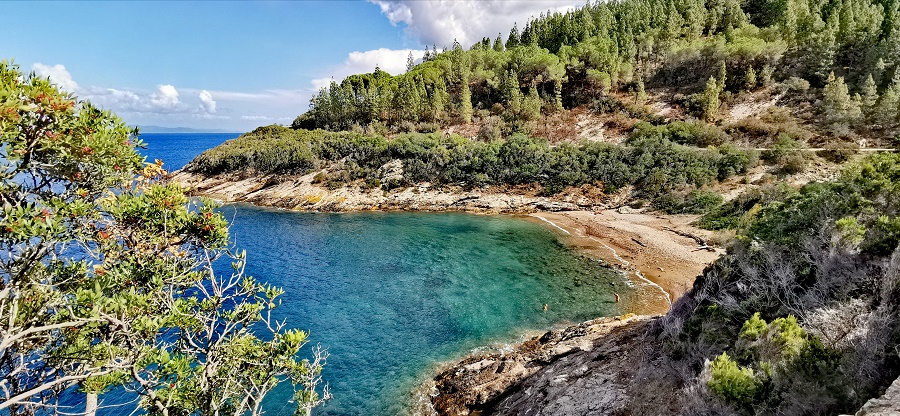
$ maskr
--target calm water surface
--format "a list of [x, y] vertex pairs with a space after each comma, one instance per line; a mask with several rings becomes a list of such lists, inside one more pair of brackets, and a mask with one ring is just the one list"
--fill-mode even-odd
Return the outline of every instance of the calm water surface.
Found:
[[[631, 305], [635, 297], [621, 274], [602, 267], [595, 261], [583, 257], [561, 244], [553, 231], [540, 224], [514, 217], [443, 213], [362, 213], [342, 214], [302, 213], [230, 204], [220, 209], [231, 222], [231, 235], [236, 246], [247, 251], [247, 272], [259, 279], [284, 288], [283, 306], [275, 311], [293, 327], [310, 331], [311, 345], [320, 344], [331, 353], [323, 374], [335, 398], [315, 413], [321, 415], [391, 415], [405, 413], [413, 399], [412, 392], [438, 363], [454, 359], [483, 345], [520, 341], [525, 332], [544, 329], [553, 325], [620, 313]], [[150, 145], [145, 154], [168, 160], [167, 166], [187, 163], [192, 156], [232, 136], [142, 135]], [[288, 390], [280, 389], [270, 394], [265, 405], [268, 415], [291, 415]], [[623, 302], [615, 304], [613, 292], [621, 294]], [[169, 145], [179, 150], [168, 156]]]

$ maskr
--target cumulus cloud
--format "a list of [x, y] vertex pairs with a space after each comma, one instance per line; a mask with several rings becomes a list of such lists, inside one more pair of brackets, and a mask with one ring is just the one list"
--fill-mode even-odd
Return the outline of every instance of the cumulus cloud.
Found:
[[411, 52], [416, 62], [421, 62], [424, 55], [424, 50], [403, 49], [397, 50], [383, 48], [364, 52], [356, 51], [349, 53], [348, 57], [342, 64], [331, 69], [329, 77], [317, 78], [312, 80], [312, 85], [316, 90], [329, 85], [332, 79], [339, 82], [349, 75], [373, 72], [377, 66], [382, 70], [393, 75], [397, 75], [405, 72], [408, 58]]
[[151, 94], [150, 98], [152, 104], [162, 109], [174, 109], [182, 103], [179, 100], [179, 94], [177, 90], [174, 86], [166, 84], [158, 85], [156, 93]]
[[485, 37], [493, 39], [501, 32], [504, 40], [515, 23], [522, 29], [527, 21], [549, 11], [560, 12], [569, 10], [585, 5], [587, 0], [491, 0], [469, 1], [421, 0], [368, 0], [380, 7], [382, 13], [395, 25], [402, 23], [406, 25], [406, 33], [424, 44], [450, 47], [455, 38], [466, 48]]
[[212, 94], [206, 90], [202, 90], [199, 94], [199, 98], [201, 102], [201, 106], [204, 111], [211, 114], [216, 112], [216, 101], [212, 99]]
[[40, 63], [36, 63], [32, 65], [32, 69], [39, 77], [49, 77], [50, 81], [57, 85], [62, 89], [69, 92], [75, 92], [78, 88], [78, 84], [73, 80], [71, 75], [67, 70], [64, 65], [58, 64], [50, 66]]

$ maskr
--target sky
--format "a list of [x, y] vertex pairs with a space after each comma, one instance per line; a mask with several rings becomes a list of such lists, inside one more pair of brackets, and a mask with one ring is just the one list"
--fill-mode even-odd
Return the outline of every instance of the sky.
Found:
[[244, 132], [265, 124], [290, 124], [295, 117], [308, 110], [310, 97], [321, 87], [355, 73], [372, 72], [376, 66], [395, 75], [405, 72], [408, 55], [420, 60], [426, 46], [449, 47], [456, 38], [465, 48], [486, 36], [492, 39], [502, 32], [504, 41], [514, 23], [521, 29], [529, 19], [548, 11], [562, 11], [583, 5], [585, 0], [402, 0], [332, 1], [104, 1], [100, 2], [4, 1], [0, 34], [0, 59], [12, 60], [23, 69], [48, 78], [67, 91], [121, 116], [128, 124]]

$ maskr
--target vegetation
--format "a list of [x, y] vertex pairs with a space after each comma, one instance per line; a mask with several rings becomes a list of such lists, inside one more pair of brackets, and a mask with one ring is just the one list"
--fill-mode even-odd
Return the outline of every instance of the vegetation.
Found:
[[[740, 414], [803, 414], [852, 413], [900, 375], [900, 254], [900, 209], [896, 197], [900, 183], [900, 154], [879, 154], [849, 166], [836, 182], [808, 184], [796, 192], [782, 187], [769, 188], [739, 198], [706, 215], [701, 221], [714, 227], [737, 226], [738, 236], [726, 255], [710, 266], [660, 323], [659, 331], [674, 365], [687, 375], [683, 383], [699, 387], [689, 390], [696, 413], [725, 406]], [[697, 376], [705, 360], [717, 356], [706, 376]]]
[[[884, 0], [849, 0], [811, 3], [799, 0], [769, 1], [630, 0], [618, 2], [596, 2], [570, 12], [544, 14], [528, 23], [524, 29], [512, 28], [505, 43], [486, 38], [465, 50], [458, 42], [443, 51], [429, 50], [420, 65], [410, 65], [408, 72], [394, 77], [377, 69], [371, 74], [354, 75], [323, 89], [311, 100], [311, 110], [294, 121], [294, 128], [339, 130], [376, 125], [393, 128], [416, 123], [453, 124], [499, 115], [513, 132], [538, 116], [589, 104], [608, 95], [633, 97], [633, 104], [644, 105], [648, 89], [664, 89], [684, 94], [686, 107], [706, 122], [717, 120], [721, 105], [739, 94], [770, 87], [778, 80], [786, 80], [785, 90], [804, 92], [804, 96], [785, 97], [812, 105], [823, 120], [817, 123], [826, 134], [847, 135], [854, 131], [889, 139], [900, 133], [900, 61], [900, 20], [897, 2]], [[856, 123], [865, 118], [872, 124]]]
[[[249, 169], [265, 173], [291, 173], [302, 174], [329, 167], [329, 178], [321, 178], [332, 186], [340, 186], [347, 181], [361, 179], [370, 182], [382, 179], [382, 166], [392, 160], [402, 160], [405, 181], [410, 183], [461, 184], [466, 186], [540, 184], [547, 193], [555, 193], [566, 187], [593, 183], [611, 191], [629, 185], [637, 185], [642, 195], [649, 199], [661, 197], [675, 190], [694, 189], [744, 171], [755, 162], [755, 154], [728, 146], [699, 149], [683, 146], [671, 141], [681, 130], [641, 125], [623, 146], [594, 142], [550, 146], [546, 140], [515, 134], [506, 139], [486, 142], [474, 141], [457, 136], [443, 136], [439, 134], [402, 134], [392, 139], [356, 133], [296, 130], [275, 126], [263, 127], [201, 154], [185, 168], [189, 171], [211, 174]], [[381, 186], [388, 188], [401, 184], [389, 184], [382, 181]]]
[[[279, 305], [282, 291], [244, 276], [242, 255], [229, 253], [227, 223], [209, 201], [189, 201], [178, 187], [156, 182], [164, 172], [159, 161], [147, 165], [135, 150], [142, 142], [119, 118], [59, 90], [46, 79], [24, 74], [16, 66], [0, 61], [0, 210], [0, 377], [0, 411], [10, 414], [97, 412], [103, 393], [122, 385], [140, 396], [140, 410], [149, 414], [259, 414], [262, 398], [280, 382], [292, 382], [298, 411], [309, 409], [329, 396], [316, 391], [324, 355], [316, 353], [311, 361], [296, 357], [308, 335], [268, 319], [269, 312]], [[234, 270], [224, 274], [212, 268], [217, 259], [232, 257]], [[74, 394], [85, 394], [85, 408], [72, 409], [65, 399]]]

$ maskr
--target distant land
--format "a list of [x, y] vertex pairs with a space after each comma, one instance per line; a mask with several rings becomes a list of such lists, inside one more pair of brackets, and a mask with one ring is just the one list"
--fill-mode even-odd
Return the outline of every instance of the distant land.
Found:
[[141, 133], [241, 133], [243, 132], [238, 132], [220, 129], [199, 129], [184, 127], [172, 127], [150, 126], [138, 126]]

